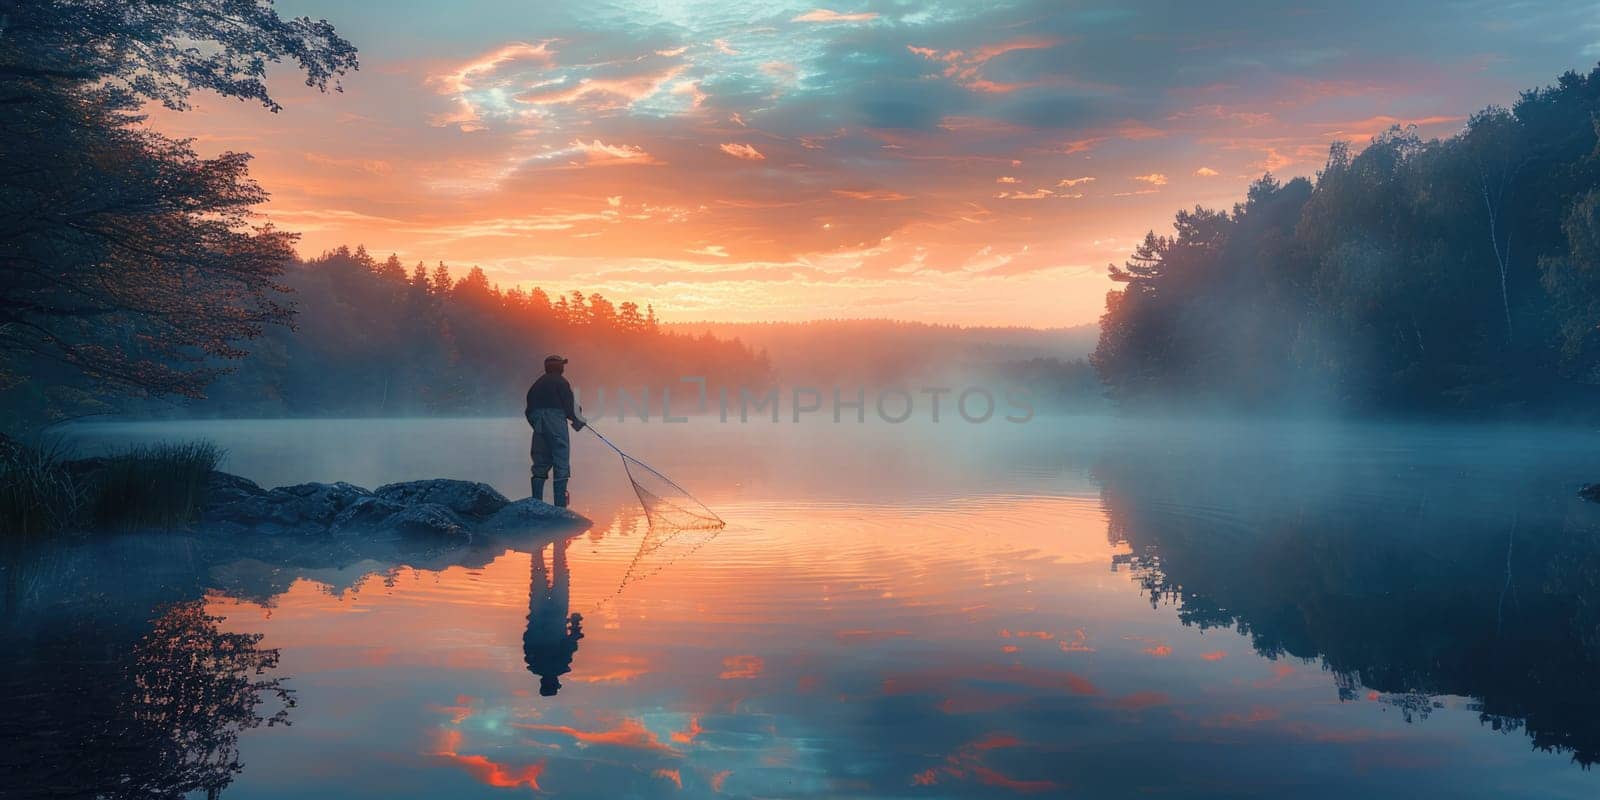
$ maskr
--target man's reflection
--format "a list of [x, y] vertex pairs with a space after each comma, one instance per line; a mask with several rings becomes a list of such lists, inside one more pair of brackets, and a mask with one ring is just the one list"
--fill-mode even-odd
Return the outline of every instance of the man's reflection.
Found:
[[563, 538], [549, 545], [553, 554], [547, 571], [544, 547], [532, 553], [528, 623], [524, 636], [524, 658], [529, 671], [540, 676], [540, 696], [554, 696], [561, 687], [558, 677], [569, 672], [579, 641], [584, 636], [581, 629], [582, 615], [570, 612], [570, 574], [565, 553], [573, 539]]

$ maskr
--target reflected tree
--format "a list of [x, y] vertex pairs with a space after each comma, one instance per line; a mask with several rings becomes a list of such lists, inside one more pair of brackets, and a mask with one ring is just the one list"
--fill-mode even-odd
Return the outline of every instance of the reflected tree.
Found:
[[1164, 449], [1158, 457], [1110, 456], [1096, 468], [1113, 543], [1132, 550], [1118, 565], [1135, 576], [1155, 606], [1171, 605], [1185, 625], [1237, 629], [1264, 657], [1314, 659], [1333, 674], [1341, 700], [1352, 700], [1371, 690], [1410, 722], [1424, 723], [1441, 695], [1469, 697], [1483, 724], [1504, 732], [1521, 731], [1541, 750], [1567, 752], [1585, 768], [1600, 760], [1600, 625], [1593, 598], [1600, 597], [1600, 526], [1590, 508], [1573, 508], [1568, 498], [1495, 479], [1466, 479], [1479, 494], [1464, 493], [1459, 465], [1409, 477], [1404, 492], [1393, 487], [1393, 466], [1379, 462], [1332, 470], [1325, 459], [1298, 459], [1269, 447], [1237, 442], [1233, 448], [1204, 444]]
[[277, 650], [259, 647], [260, 634], [226, 632], [219, 627], [222, 618], [207, 613], [201, 600], [166, 606], [130, 644], [125, 636], [88, 624], [56, 626], [7, 651], [20, 655], [8, 662], [4, 678], [7, 712], [0, 739], [10, 743], [0, 750], [0, 797], [40, 796], [79, 798], [181, 798], [199, 793], [216, 798], [242, 770], [239, 742], [242, 731], [287, 723], [296, 698], [280, 677], [272, 676], [280, 658]]

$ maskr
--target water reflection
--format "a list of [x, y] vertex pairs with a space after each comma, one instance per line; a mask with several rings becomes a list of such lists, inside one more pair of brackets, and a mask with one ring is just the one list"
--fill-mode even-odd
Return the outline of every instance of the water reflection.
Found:
[[1499, 463], [1432, 457], [1402, 448], [1329, 463], [1337, 454], [1274, 443], [1194, 441], [1155, 453], [1126, 450], [1107, 455], [1094, 470], [1110, 520], [1109, 538], [1132, 549], [1122, 560], [1155, 607], [1174, 605], [1183, 624], [1202, 629], [1233, 629], [1247, 635], [1255, 651], [1269, 659], [1316, 659], [1331, 673], [1341, 701], [1377, 700], [1409, 722], [1421, 723], [1449, 697], [1466, 697], [1481, 723], [1497, 731], [1524, 732], [1538, 750], [1564, 752], [1585, 768], [1600, 759], [1600, 516], [1572, 496], [1568, 481], [1550, 474], [1538, 453], [1494, 453]]
[[579, 641], [583, 636], [581, 614], [570, 611], [570, 572], [566, 552], [573, 539], [564, 537], [549, 545], [551, 562], [547, 569], [545, 557], [546, 547], [531, 553], [528, 622], [523, 638], [524, 658], [528, 671], [540, 677], [539, 692], [541, 696], [555, 696], [561, 688], [559, 677], [570, 672]]
[[[696, 448], [679, 448], [686, 428], [628, 429], [633, 443], [706, 495], [732, 524], [722, 535], [666, 535], [646, 527], [625, 479], [595, 465], [585, 513], [601, 522], [581, 536], [425, 546], [410, 542], [264, 541], [243, 547], [199, 537], [65, 546], [7, 573], [6, 616], [131, 655], [153, 609], [200, 598], [221, 633], [262, 635], [297, 691], [292, 730], [240, 727], [228, 797], [506, 797], [534, 791], [565, 797], [962, 796], [1075, 793], [1096, 797], [1594, 796], [1596, 774], [1571, 767], [1595, 759], [1600, 515], [1568, 498], [1572, 477], [1594, 475], [1595, 436], [1356, 430], [1333, 434], [1096, 424], [1082, 429], [1037, 428], [1009, 438], [950, 431], [803, 429], [695, 432]], [[394, 422], [312, 426], [326, 441], [312, 463], [370, 465], [363, 482], [442, 474], [519, 486], [526, 464], [493, 461], [500, 422], [448, 421], [392, 437]], [[270, 469], [291, 472], [309, 445], [278, 427], [243, 434]], [[37, 665], [63, 663], [41, 639], [7, 639]], [[76, 768], [101, 769], [88, 739], [72, 749]], [[121, 636], [104, 609], [126, 609], [139, 631]], [[128, 713], [126, 704], [100, 703], [102, 722]], [[256, 714], [269, 719], [279, 707], [268, 691]], [[232, 467], [254, 476], [257, 463], [240, 458]]]
[[145, 625], [82, 625], [71, 621], [28, 629], [8, 628], [2, 642], [8, 655], [3, 672], [5, 722], [0, 734], [0, 797], [179, 798], [198, 791], [214, 799], [243, 770], [239, 741], [243, 730], [287, 723], [296, 699], [282, 677], [275, 675], [279, 651], [259, 646], [261, 635], [225, 632], [198, 600], [165, 606]]
[[[253, 729], [291, 724], [298, 699], [288, 676], [279, 674], [280, 649], [261, 646], [261, 632], [230, 630], [224, 615], [211, 612], [209, 599], [220, 595], [269, 607], [298, 581], [313, 578], [331, 597], [372, 580], [387, 582], [412, 565], [482, 567], [514, 546], [544, 546], [546, 536], [515, 536], [451, 542], [400, 536], [297, 540], [261, 536], [219, 538], [163, 533], [10, 546], [0, 552], [0, 709], [0, 797], [145, 798], [218, 797], [244, 770], [240, 735]], [[569, 578], [563, 537], [555, 546], [554, 581], [531, 608], [565, 609]], [[579, 631], [575, 628], [564, 656], [547, 655], [550, 686], [568, 668]]]

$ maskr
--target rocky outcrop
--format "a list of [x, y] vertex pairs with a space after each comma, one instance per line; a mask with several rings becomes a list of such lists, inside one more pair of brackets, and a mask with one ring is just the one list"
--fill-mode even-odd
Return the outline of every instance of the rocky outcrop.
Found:
[[375, 495], [386, 500], [403, 505], [414, 505], [420, 503], [439, 505], [466, 519], [479, 520], [488, 518], [508, 505], [510, 501], [500, 493], [486, 484], [466, 481], [445, 479], [434, 479], [388, 484], [380, 487], [374, 491]]
[[380, 531], [451, 538], [470, 537], [474, 531], [509, 533], [566, 527], [587, 522], [582, 516], [532, 499], [512, 502], [485, 483], [443, 479], [388, 484], [374, 491], [346, 483], [306, 483], [266, 490], [245, 478], [213, 471], [208, 484], [207, 500], [200, 519], [202, 527], [232, 531], [253, 531], [273, 534], [322, 535]]

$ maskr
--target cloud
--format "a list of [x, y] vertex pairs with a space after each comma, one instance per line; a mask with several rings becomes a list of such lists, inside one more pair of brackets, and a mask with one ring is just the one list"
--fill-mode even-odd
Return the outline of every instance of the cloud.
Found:
[[431, 80], [447, 92], [461, 93], [472, 90], [480, 79], [488, 77], [508, 64], [525, 64], [540, 68], [549, 68], [555, 65], [555, 54], [549, 48], [551, 42], [547, 40], [534, 44], [512, 42], [488, 52], [468, 62], [449, 72], [433, 76]]
[[1063, 142], [1054, 152], [1065, 155], [1069, 155], [1088, 152], [1106, 139], [1102, 137], [1090, 137]]
[[750, 145], [741, 143], [723, 143], [719, 145], [719, 149], [726, 154], [744, 160], [761, 161], [767, 157], [754, 147]]
[[1193, 174], [1198, 177], [1215, 177], [1221, 174], [1219, 171], [1206, 166], [1202, 166], [1195, 170]]
[[944, 50], [908, 45], [907, 51], [929, 61], [943, 64], [941, 75], [974, 92], [994, 94], [1002, 94], [1042, 84], [1030, 81], [1005, 83], [993, 81], [984, 76], [983, 69], [990, 61], [1012, 52], [1053, 48], [1063, 42], [1061, 38], [1042, 36], [1026, 36], [965, 50], [960, 49]]
[[586, 143], [581, 140], [574, 140], [570, 146], [572, 150], [585, 155], [589, 166], [636, 165], [649, 165], [662, 163], [641, 148], [636, 146], [617, 144], [608, 144], [597, 139]]
[[875, 12], [840, 13], [829, 9], [818, 8], [792, 18], [791, 22], [835, 23], [840, 22], [861, 22], [876, 19], [879, 15]]
[[1073, 187], [1097, 180], [1091, 176], [1084, 176], [1075, 178], [1066, 178], [1059, 181], [1057, 186], [1062, 187]]
[[1019, 182], [1018, 178], [1011, 176], [1002, 176], [996, 179], [996, 183], [1005, 184], [1015, 184]]
[[832, 193], [838, 196], [857, 200], [880, 201], [898, 201], [910, 199], [907, 195], [896, 192], [884, 190], [867, 190], [859, 191], [834, 189]]
[[1149, 174], [1134, 176], [1133, 180], [1144, 182], [1153, 186], [1165, 186], [1168, 182], [1168, 178], [1165, 174], [1159, 173], [1149, 173]]
[[1023, 200], [1035, 200], [1056, 197], [1057, 195], [1049, 189], [1040, 187], [1030, 192], [1002, 192], [995, 195], [996, 199]]
[[654, 71], [612, 78], [586, 77], [571, 81], [566, 79], [554, 80], [513, 95], [513, 99], [520, 103], [541, 106], [581, 103], [590, 108], [599, 109], [625, 107], [656, 94], [686, 69], [686, 65], [674, 65]]
[[306, 152], [303, 157], [309, 163], [320, 166], [352, 170], [380, 176], [390, 174], [393, 170], [393, 165], [388, 161], [377, 159], [363, 159], [355, 158], [347, 159], [334, 157], [312, 152]]
[[722, 245], [707, 245], [703, 247], [685, 250], [690, 254], [701, 255], [722, 258], [727, 258], [730, 256]]
[[725, 658], [723, 662], [724, 671], [718, 676], [722, 679], [746, 679], [758, 677], [764, 669], [764, 661], [759, 657], [751, 655], [739, 655]]

